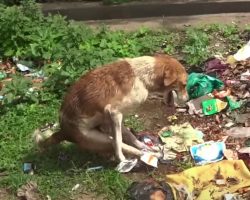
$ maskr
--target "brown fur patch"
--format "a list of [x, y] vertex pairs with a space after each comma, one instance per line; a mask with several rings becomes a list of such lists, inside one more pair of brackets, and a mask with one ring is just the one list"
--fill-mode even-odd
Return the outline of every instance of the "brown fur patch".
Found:
[[81, 115], [93, 116], [97, 112], [103, 113], [104, 107], [108, 104], [112, 104], [113, 102], [121, 100], [124, 96], [128, 94], [132, 88], [135, 77], [134, 73], [129, 64], [125, 61], [116, 61], [118, 62], [111, 63], [104, 66], [91, 71], [81, 77], [70, 89], [68, 93], [65, 97], [64, 102], [62, 106], [62, 112], [67, 115], [67, 118], [72, 119], [78, 118]]

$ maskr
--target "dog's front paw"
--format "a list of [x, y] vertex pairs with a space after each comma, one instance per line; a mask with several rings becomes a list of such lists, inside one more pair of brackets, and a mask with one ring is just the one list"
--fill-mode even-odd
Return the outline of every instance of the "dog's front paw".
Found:
[[126, 159], [124, 155], [123, 154], [119, 154], [118, 156], [118, 160], [121, 162], [125, 161]]

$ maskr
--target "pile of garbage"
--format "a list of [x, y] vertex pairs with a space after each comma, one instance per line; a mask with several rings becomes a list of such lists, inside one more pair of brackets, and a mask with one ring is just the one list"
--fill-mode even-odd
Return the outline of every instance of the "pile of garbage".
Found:
[[[224, 58], [221, 56], [215, 56], [205, 62], [204, 73], [191, 73], [188, 78], [187, 89], [191, 100], [184, 105], [178, 104], [177, 99], [174, 99], [175, 105], [179, 105], [177, 111], [184, 112], [190, 115], [202, 118], [211, 117], [215, 119], [216, 123], [220, 130], [219, 139], [215, 141], [213, 140], [205, 141], [205, 135], [200, 127], [194, 127], [188, 122], [180, 124], [174, 124], [177, 118], [175, 114], [167, 119], [173, 124], [163, 128], [154, 136], [145, 135], [139, 139], [149, 146], [158, 146], [161, 150], [163, 155], [161, 159], [151, 158], [148, 151], [141, 159], [144, 163], [157, 168], [157, 163], [168, 163], [173, 161], [180, 155], [192, 158], [194, 167], [182, 172], [178, 174], [167, 175], [164, 184], [154, 181], [148, 181], [133, 183], [128, 191], [132, 199], [142, 199], [143, 195], [150, 192], [145, 188], [154, 188], [147, 197], [156, 195], [165, 196], [161, 199], [224, 199], [228, 200], [245, 199], [250, 199], [250, 91], [250, 40], [246, 45], [235, 54]], [[132, 170], [136, 163], [134, 159], [128, 171]]]

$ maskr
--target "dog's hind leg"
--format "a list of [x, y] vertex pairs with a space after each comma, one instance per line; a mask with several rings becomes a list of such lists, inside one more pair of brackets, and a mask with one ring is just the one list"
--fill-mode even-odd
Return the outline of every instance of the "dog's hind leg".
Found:
[[60, 129], [59, 131], [52, 133], [54, 132], [50, 132], [46, 134], [41, 133], [41, 131], [37, 129], [37, 131], [36, 129], [33, 135], [33, 138], [35, 142], [38, 146], [40, 150], [45, 150], [47, 147], [58, 144], [59, 143], [64, 140], [65, 140], [64, 134], [63, 134]]
[[125, 143], [129, 145], [133, 146], [141, 150], [144, 149], [151, 151], [155, 151], [155, 152], [159, 151], [159, 148], [155, 147], [150, 147], [145, 144], [137, 139], [134, 134], [130, 131], [123, 125], [122, 126], [122, 131], [124, 144]]
[[122, 134], [124, 143], [128, 144], [135, 147], [139, 149], [147, 149], [147, 147], [144, 143], [140, 142], [130, 130], [123, 125], [122, 126]]
[[[78, 146], [82, 149], [84, 149], [97, 152], [107, 153], [114, 152], [114, 144], [115, 140], [114, 137], [109, 136], [109, 134], [102, 132], [97, 129], [81, 129], [81, 137], [79, 137], [79, 139]], [[136, 148], [132, 146], [126, 144], [122, 142], [121, 145], [122, 151], [125, 153], [136, 156], [141, 156], [143, 152]]]

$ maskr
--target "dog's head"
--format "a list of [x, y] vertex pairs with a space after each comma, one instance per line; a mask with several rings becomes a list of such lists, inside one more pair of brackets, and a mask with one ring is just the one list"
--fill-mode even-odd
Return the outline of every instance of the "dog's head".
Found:
[[183, 101], [187, 101], [189, 99], [187, 90], [186, 89], [188, 75], [185, 69], [177, 60], [173, 59], [165, 66], [164, 71], [164, 86], [166, 90], [167, 91], [171, 91], [173, 90], [177, 92], [178, 99]]

